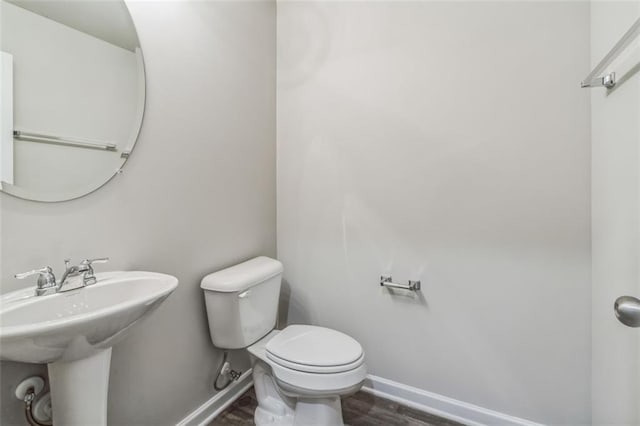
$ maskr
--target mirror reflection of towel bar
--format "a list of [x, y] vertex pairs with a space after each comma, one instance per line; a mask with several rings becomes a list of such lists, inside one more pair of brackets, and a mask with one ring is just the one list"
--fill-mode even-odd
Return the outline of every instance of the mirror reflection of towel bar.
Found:
[[53, 144], [66, 146], [83, 148], [107, 151], [117, 151], [117, 145], [110, 143], [98, 143], [81, 139], [72, 138], [57, 136], [34, 133], [17, 130], [13, 130], [13, 136], [15, 139], [35, 142]]
[[417, 281], [408, 280], [408, 284], [404, 284], [396, 283], [392, 282], [392, 277], [389, 275], [382, 275], [380, 278], [380, 286], [385, 286], [383, 287], [398, 289], [414, 291], [420, 291], [421, 287], [421, 283], [419, 280]]

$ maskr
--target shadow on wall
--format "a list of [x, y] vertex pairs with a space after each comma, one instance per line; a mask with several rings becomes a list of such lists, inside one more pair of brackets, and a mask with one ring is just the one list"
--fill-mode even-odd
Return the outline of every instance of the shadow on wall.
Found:
[[[290, 316], [289, 311], [291, 304], [291, 287], [288, 281], [284, 279], [282, 279], [277, 322], [276, 327], [279, 329], [283, 329], [288, 325], [288, 321]], [[300, 312], [296, 312], [292, 317], [299, 318]]]

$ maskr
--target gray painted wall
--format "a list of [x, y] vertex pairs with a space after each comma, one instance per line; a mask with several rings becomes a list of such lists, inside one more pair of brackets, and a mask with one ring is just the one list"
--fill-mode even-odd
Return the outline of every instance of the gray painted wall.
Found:
[[[1, 238], [2, 244], [0, 280], [2, 293], [33, 284], [12, 279], [12, 273], [48, 264], [60, 273], [63, 257], [111, 256], [112, 262], [102, 269], [133, 269], [163, 272], [177, 276], [181, 283], [173, 295], [125, 341], [114, 348], [110, 383], [109, 422], [115, 425], [168, 425], [177, 422], [214, 393], [210, 383], [221, 354], [210, 343], [199, 280], [206, 274], [258, 254], [275, 256], [275, 2], [133, 2], [130, 7], [144, 53], [147, 73], [147, 108], [139, 142], [122, 175], [91, 195], [75, 201], [53, 204], [28, 202], [1, 195]], [[11, 396], [17, 380], [43, 368], [17, 363], [2, 363], [0, 422], [4, 425], [24, 424], [20, 403]], [[247, 359], [235, 357], [239, 367], [247, 368]]]
[[[278, 252], [290, 290], [289, 320], [329, 326], [350, 333], [364, 345], [371, 374], [502, 412], [550, 424], [587, 424], [590, 418], [590, 161], [589, 92], [578, 87], [589, 67], [589, 4], [585, 2], [283, 2], [278, 5]], [[392, 296], [377, 285], [381, 273], [392, 273], [395, 280], [422, 279], [422, 297]]]

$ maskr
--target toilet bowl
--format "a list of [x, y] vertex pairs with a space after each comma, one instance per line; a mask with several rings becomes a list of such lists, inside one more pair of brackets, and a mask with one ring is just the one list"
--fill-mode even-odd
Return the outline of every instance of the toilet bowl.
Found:
[[270, 332], [267, 336], [248, 348], [253, 360], [254, 383], [258, 405], [255, 417], [256, 425], [306, 425], [310, 424], [327, 425], [342, 425], [341, 396], [348, 395], [360, 389], [366, 375], [363, 350], [357, 341], [342, 333], [327, 328], [304, 325], [291, 325], [283, 330]]
[[258, 257], [243, 263], [209, 275], [202, 280], [201, 286], [204, 290], [211, 337], [214, 345], [222, 349], [233, 349], [246, 348], [252, 357], [253, 377], [258, 406], [254, 416], [256, 425], [343, 425], [340, 397], [356, 392], [361, 388], [366, 375], [366, 369], [362, 347], [356, 340], [341, 332], [327, 328], [308, 325], [291, 325], [281, 330], [274, 330], [281, 277], [283, 268], [279, 261], [265, 257]]

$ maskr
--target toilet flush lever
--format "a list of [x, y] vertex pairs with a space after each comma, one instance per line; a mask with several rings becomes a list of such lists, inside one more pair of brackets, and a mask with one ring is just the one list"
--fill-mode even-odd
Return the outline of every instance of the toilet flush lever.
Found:
[[243, 292], [238, 295], [238, 298], [245, 298], [250, 296], [252, 291], [251, 289], [250, 289]]

